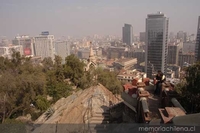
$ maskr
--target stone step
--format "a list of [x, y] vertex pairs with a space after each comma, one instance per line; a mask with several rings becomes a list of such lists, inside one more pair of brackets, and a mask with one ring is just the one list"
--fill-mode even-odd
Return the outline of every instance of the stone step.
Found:
[[105, 120], [92, 120], [91, 119], [90, 124], [105, 124], [110, 122], [106, 120]]
[[109, 124], [89, 124], [89, 127], [100, 127], [104, 128], [109, 126]]
[[106, 115], [110, 115], [110, 113], [108, 112], [96, 112], [93, 114], [97, 114]]
[[110, 114], [94, 114], [93, 117], [106, 117], [106, 118], [110, 117]]
[[90, 124], [95, 124], [95, 122], [99, 122], [97, 123], [101, 122], [99, 123], [104, 122], [109, 122], [109, 119], [94, 119], [96, 118], [90, 120]]
[[98, 119], [105, 120], [109, 120], [110, 118], [110, 116], [102, 117], [104, 116], [94, 116], [89, 120]]
[[104, 115], [106, 116], [100, 115], [94, 115], [90, 118], [109, 118], [111, 116], [109, 115]]
[[109, 110], [103, 111], [104, 110], [100, 111], [94, 111], [97, 113], [109, 113]]
[[111, 119], [107, 118], [103, 118], [95, 117], [96, 118], [92, 118], [91, 117], [90, 122], [93, 121], [109, 121]]

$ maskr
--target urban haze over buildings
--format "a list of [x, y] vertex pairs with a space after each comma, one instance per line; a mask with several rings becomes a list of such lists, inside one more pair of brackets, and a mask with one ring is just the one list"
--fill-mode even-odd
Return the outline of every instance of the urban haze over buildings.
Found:
[[179, 30], [185, 31], [191, 34], [196, 34], [197, 16], [199, 16], [200, 10], [199, 6], [200, 2], [199, 0], [194, 0], [190, 1], [186, 0], [163, 0], [165, 1], [157, 0], [152, 1], [146, 0], [141, 1], [133, 0], [94, 0], [96, 1], [90, 0], [49, 0], [34, 0], [30, 1], [24, 0], [1, 0], [0, 5], [0, 14], [1, 18], [0, 31], [0, 36], [6, 36], [11, 39], [17, 35], [17, 34], [22, 35], [37, 36], [39, 32], [47, 30], [48, 31], [57, 37], [64, 36], [81, 36], [97, 34], [102, 35], [116, 35], [121, 36], [121, 28], [124, 23], [128, 23], [132, 25], [134, 29], [134, 33], [138, 34], [141, 32], [145, 31], [145, 24], [144, 19], [146, 18], [146, 14], [155, 13], [153, 12], [161, 11], [165, 13], [170, 19], [169, 31], [176, 32], [181, 31]]
[[[182, 119], [189, 117], [188, 124], [193, 121], [200, 123], [200, 119], [192, 119], [200, 116], [200, 102], [198, 101], [200, 92], [197, 88], [200, 88], [198, 81], [200, 77], [200, 71], [198, 67], [194, 67], [190, 70], [185, 68], [195, 63], [195, 52], [198, 60], [200, 60], [200, 16], [197, 23], [197, 18], [200, 12], [199, 7], [200, 3], [194, 0], [192, 2], [187, 0], [150, 0], [152, 1], [120, 0], [70, 0], [35, 0], [31, 1], [19, 0], [1, 0], [0, 5], [0, 80], [0, 123], [18, 122], [17, 121], [29, 123], [30, 130], [34, 132], [42, 131], [35, 126], [34, 122], [44, 124], [44, 132], [52, 131], [52, 126], [48, 131], [45, 123], [56, 123], [53, 128], [57, 131], [58, 124], [65, 123], [83, 123], [84, 132], [86, 131], [95, 132], [96, 125], [116, 123], [126, 123], [167, 124], [181, 124]], [[176, 90], [177, 83], [180, 92], [187, 92], [183, 95], [179, 95]], [[107, 133], [107, 126], [102, 126], [100, 130]], [[162, 71], [165, 76], [157, 74], [157, 71]], [[82, 132], [80, 129], [75, 132]], [[193, 115], [189, 113], [199, 113]], [[36, 118], [43, 113], [38, 119]]]

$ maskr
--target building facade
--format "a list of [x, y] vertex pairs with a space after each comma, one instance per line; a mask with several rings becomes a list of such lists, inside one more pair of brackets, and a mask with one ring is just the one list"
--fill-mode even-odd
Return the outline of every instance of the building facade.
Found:
[[127, 70], [132, 69], [135, 67], [133, 66], [137, 64], [137, 59], [135, 58], [128, 59], [124, 58], [125, 59], [119, 59], [114, 62], [113, 65], [116, 70], [121, 70], [122, 69]]
[[187, 32], [181, 31], [180, 30], [177, 34], [177, 39], [178, 39], [184, 42], [187, 42], [188, 38]]
[[146, 35], [145, 37], [146, 33], [144, 32], [140, 32], [140, 42], [145, 42], [145, 41]]
[[4, 36], [2, 38], [1, 36], [0, 46], [8, 46], [10, 43], [8, 39]]
[[167, 64], [179, 65], [178, 64], [179, 52], [181, 48], [182, 50], [183, 46], [183, 42], [179, 42], [177, 43], [176, 42], [168, 44], [168, 51], [167, 60]]
[[176, 35], [172, 32], [170, 32], [169, 35], [169, 42], [175, 42], [177, 40]]
[[88, 59], [89, 58], [90, 50], [88, 49], [79, 49], [77, 53], [78, 58], [81, 59]]
[[56, 44], [55, 45], [56, 55], [57, 55], [61, 57], [63, 62], [64, 62], [66, 57], [70, 55], [70, 44], [65, 41], [58, 41], [54, 43]]
[[191, 65], [191, 64], [195, 63], [195, 54], [193, 53], [185, 53], [181, 51], [179, 53], [179, 61], [178, 65], [182, 68], [184, 65], [186, 63]]
[[173, 71], [174, 73], [174, 78], [180, 78], [181, 67], [177, 65], [167, 65], [167, 68]]
[[54, 37], [53, 35], [49, 35], [49, 32], [42, 32], [42, 34], [40, 36], [36, 37], [35, 36], [35, 41], [34, 45], [35, 53], [36, 56], [41, 56], [42, 60], [43, 59], [47, 57], [51, 57], [51, 58], [53, 61], [56, 53], [55, 52], [55, 44]]
[[108, 46], [107, 53], [107, 58], [110, 59], [121, 58], [125, 56], [127, 49], [126, 47], [116, 47], [110, 46], [109, 48]]
[[[149, 14], [146, 20], [146, 45], [145, 64], [145, 72], [147, 73], [147, 77], [152, 78], [152, 69], [153, 67], [155, 72], [156, 71], [161, 70], [164, 74], [166, 71], [166, 59], [167, 55], [168, 31], [168, 26], [169, 20], [163, 13], [159, 12], [156, 14]], [[152, 66], [149, 66], [150, 65]]]
[[133, 30], [132, 25], [128, 24], [124, 24], [124, 27], [122, 29], [122, 33], [123, 31], [122, 36], [123, 43], [126, 43], [128, 45], [132, 45], [133, 41]]
[[17, 36], [12, 40], [12, 44], [15, 45], [22, 46], [23, 51], [22, 54], [22, 55], [29, 56], [34, 56], [34, 47], [33, 49], [34, 38], [27, 36]]
[[137, 58], [137, 64], [139, 64], [145, 61], [145, 51], [141, 49], [136, 49], [132, 51], [127, 51], [125, 57], [128, 58]]
[[21, 56], [23, 54], [23, 50], [21, 45], [17, 46], [11, 45], [9, 46], [4, 46], [0, 47], [0, 56], [2, 56], [6, 58], [11, 59], [12, 58], [13, 50], [17, 51], [15, 52], [20, 52]]
[[137, 71], [136, 69], [133, 70], [126, 70], [120, 71], [118, 75], [117, 74], [117, 79], [122, 82], [126, 82], [125, 83], [127, 82], [132, 83], [134, 79], [139, 79], [137, 80], [141, 82], [143, 78], [146, 78], [146, 73]]
[[195, 53], [195, 57], [196, 61], [200, 61], [200, 17], [199, 15], [198, 24], [197, 31], [196, 44]]

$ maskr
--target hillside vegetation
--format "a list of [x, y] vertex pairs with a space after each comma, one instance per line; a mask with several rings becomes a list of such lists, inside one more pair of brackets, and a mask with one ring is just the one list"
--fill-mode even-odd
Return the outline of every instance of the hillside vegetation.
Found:
[[[26, 58], [20, 55], [20, 53], [13, 50], [12, 59], [0, 57], [0, 123], [9, 123], [13, 120], [19, 116], [24, 116], [27, 114], [31, 114], [31, 119], [34, 120], [50, 107], [51, 104], [56, 102], [60, 98], [69, 96], [74, 91], [82, 89], [88, 88], [99, 83], [103, 84], [107, 88], [114, 93], [119, 93], [122, 88], [121, 84], [116, 78], [116, 74], [108, 71], [104, 71], [100, 68], [86, 72], [84, 69], [85, 64], [79, 60], [76, 56], [72, 55], [66, 57], [64, 65], [62, 64], [62, 60], [60, 56], [56, 56], [54, 61], [50, 58], [46, 58], [39, 64], [33, 64], [30, 58]], [[46, 97], [51, 97], [50, 100]]]

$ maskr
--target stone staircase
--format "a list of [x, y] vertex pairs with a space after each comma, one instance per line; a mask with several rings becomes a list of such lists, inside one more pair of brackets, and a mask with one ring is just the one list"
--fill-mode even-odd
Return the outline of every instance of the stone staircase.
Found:
[[94, 113], [92, 118], [90, 120], [89, 129], [89, 133], [104, 133], [108, 132], [107, 128], [109, 123], [110, 115], [109, 110], [104, 111], [106, 112], [101, 111], [103, 112], [99, 111]]

